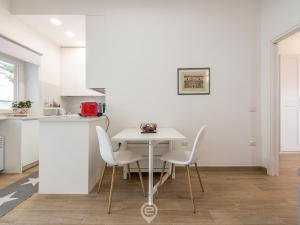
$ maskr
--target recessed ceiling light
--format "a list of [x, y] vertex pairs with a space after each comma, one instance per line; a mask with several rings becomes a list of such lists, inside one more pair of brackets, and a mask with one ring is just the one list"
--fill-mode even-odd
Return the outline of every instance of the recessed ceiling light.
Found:
[[70, 31], [66, 31], [65, 34], [69, 37], [74, 37], [74, 33]]
[[85, 45], [84, 41], [80, 40], [76, 42], [78, 43], [77, 44], [81, 46], [84, 46]]
[[53, 24], [58, 26], [62, 24], [61, 21], [55, 18], [50, 18], [50, 22]]

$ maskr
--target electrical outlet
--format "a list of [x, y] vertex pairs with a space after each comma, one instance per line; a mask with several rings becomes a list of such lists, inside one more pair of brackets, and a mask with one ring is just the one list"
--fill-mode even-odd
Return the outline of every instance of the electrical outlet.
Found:
[[186, 142], [181, 142], [181, 146], [185, 146], [184, 147], [188, 146], [188, 142], [184, 141]]
[[249, 140], [249, 146], [256, 146], [256, 142], [251, 140], [250, 142]]

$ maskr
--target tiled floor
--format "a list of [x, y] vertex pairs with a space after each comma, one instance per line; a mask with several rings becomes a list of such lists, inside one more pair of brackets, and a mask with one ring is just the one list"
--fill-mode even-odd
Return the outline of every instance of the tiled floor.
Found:
[[[197, 213], [193, 215], [191, 202], [189, 198], [188, 185], [184, 169], [177, 169], [176, 180], [169, 181], [162, 187], [159, 198], [155, 202], [159, 209], [158, 215], [152, 223], [164, 225], [173, 224], [181, 225], [186, 224], [221, 225], [278, 225], [282, 224], [291, 225], [297, 225], [297, 185], [299, 181], [297, 170], [300, 165], [300, 155], [282, 155], [281, 160], [281, 177], [270, 177], [258, 171], [202, 171], [202, 178], [204, 185], [205, 193], [201, 192], [196, 175], [193, 170], [192, 176], [193, 189], [196, 199]], [[147, 201], [143, 196], [139, 184], [138, 176], [134, 176], [131, 182], [121, 179], [121, 171], [119, 171], [116, 181], [115, 191], [113, 197], [112, 214], [106, 214], [109, 185], [109, 174], [107, 174], [102, 193], [98, 194], [94, 192], [89, 195], [35, 195], [2, 218], [0, 220], [0, 224], [56, 225], [63, 224], [113, 224], [117, 225], [142, 224], [147, 224], [140, 214], [140, 206]]]

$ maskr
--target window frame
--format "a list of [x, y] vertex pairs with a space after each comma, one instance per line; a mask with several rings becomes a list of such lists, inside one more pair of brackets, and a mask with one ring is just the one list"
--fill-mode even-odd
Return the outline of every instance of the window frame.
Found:
[[[10, 64], [14, 65], [14, 97], [13, 101], [19, 101], [20, 97], [20, 72], [21, 62], [13, 58], [0, 53], [0, 61], [6, 62]], [[0, 107], [0, 113], [8, 113], [12, 111], [12, 107], [11, 109], [1, 109]]]

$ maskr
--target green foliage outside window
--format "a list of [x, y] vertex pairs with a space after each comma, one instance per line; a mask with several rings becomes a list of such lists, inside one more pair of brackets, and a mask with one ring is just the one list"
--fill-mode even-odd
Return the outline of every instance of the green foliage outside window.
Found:
[[6, 78], [11, 82], [13, 83], [14, 81], [14, 70], [13, 72], [14, 66], [10, 64], [2, 63], [0, 61], [0, 72], [1, 70], [6, 72], [7, 73], [3, 73]]

